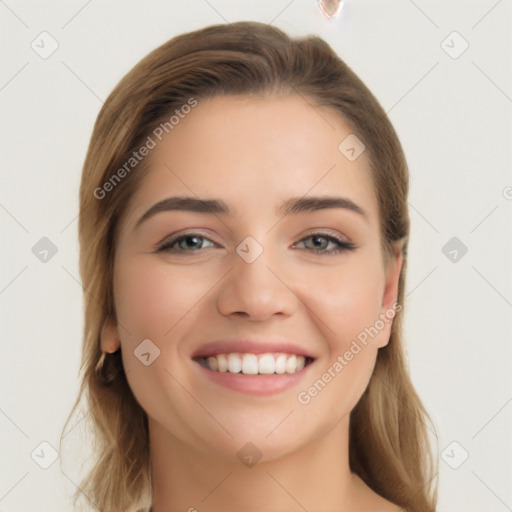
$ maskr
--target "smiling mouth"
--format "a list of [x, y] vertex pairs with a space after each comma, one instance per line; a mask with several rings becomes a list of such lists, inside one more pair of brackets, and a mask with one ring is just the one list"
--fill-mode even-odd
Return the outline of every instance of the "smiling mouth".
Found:
[[310, 357], [286, 353], [266, 353], [262, 354], [244, 353], [223, 353], [206, 357], [198, 357], [192, 358], [198, 363], [209, 370], [219, 373], [227, 373], [249, 375], [275, 375], [293, 374], [300, 371], [306, 366], [312, 363], [314, 359]]

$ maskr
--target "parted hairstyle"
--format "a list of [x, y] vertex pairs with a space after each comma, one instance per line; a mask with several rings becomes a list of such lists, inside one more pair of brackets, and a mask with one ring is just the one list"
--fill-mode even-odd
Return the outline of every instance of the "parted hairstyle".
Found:
[[433, 456], [427, 430], [430, 419], [411, 382], [403, 348], [402, 320], [404, 311], [404, 291], [410, 223], [408, 209], [409, 171], [399, 139], [383, 108], [361, 80], [322, 38], [312, 35], [292, 38], [279, 29], [257, 22], [241, 22], [215, 25], [176, 36], [149, 53], [126, 74], [107, 98], [96, 120], [83, 167], [79, 195], [79, 264], [84, 294], [84, 323], [79, 392], [63, 430], [84, 397], [90, 414], [86, 417], [92, 432], [93, 465], [73, 496], [75, 504], [85, 494], [94, 510], [105, 512], [147, 511], [151, 505], [152, 485], [147, 416], [133, 395], [124, 373], [120, 349], [111, 355], [101, 351], [100, 332], [107, 317], [116, 318], [113, 289], [114, 258], [119, 220], [149, 168], [149, 158], [143, 159], [131, 170], [126, 164], [154, 133], [155, 128], [169, 122], [170, 116], [184, 105], [221, 95], [300, 95], [313, 105], [327, 107], [339, 113], [365, 146], [371, 169], [372, 183], [378, 204], [381, 244], [384, 259], [391, 257], [393, 248], [400, 242], [403, 258], [397, 301], [402, 306], [394, 318], [389, 343], [378, 351], [375, 367], [368, 386], [350, 415], [349, 438], [349, 467], [374, 491], [410, 512], [435, 512], [437, 497], [437, 454]]

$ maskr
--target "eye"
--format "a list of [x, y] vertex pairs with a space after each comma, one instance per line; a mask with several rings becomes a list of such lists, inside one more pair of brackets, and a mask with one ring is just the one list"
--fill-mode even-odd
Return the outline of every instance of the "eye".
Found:
[[[209, 239], [197, 233], [192, 233], [184, 235], [175, 236], [165, 240], [162, 244], [157, 247], [157, 252], [165, 251], [168, 252], [198, 252], [194, 249], [202, 248], [201, 240], [208, 240], [211, 242]], [[188, 243], [192, 246], [192, 250], [186, 248]], [[179, 249], [175, 249], [174, 246], [178, 243]], [[212, 244], [217, 245], [214, 241]], [[182, 244], [183, 241], [186, 244]]]
[[[315, 253], [319, 255], [332, 255], [356, 249], [356, 245], [350, 242], [338, 238], [330, 234], [318, 232], [310, 235], [296, 243], [305, 243], [307, 249], [311, 249]], [[157, 247], [157, 252], [181, 253], [192, 252], [197, 252], [201, 249], [205, 248], [202, 242], [209, 241], [212, 245], [209, 247], [218, 246], [217, 244], [206, 237], [198, 233], [191, 233], [179, 236], [173, 236], [167, 239]], [[307, 240], [310, 240], [314, 243], [308, 247]], [[334, 244], [334, 248], [326, 249], [330, 244]]]
[[334, 243], [335, 247], [331, 249], [323, 249], [319, 251], [316, 250], [312, 251], [319, 255], [332, 255], [341, 253], [347, 251], [351, 251], [356, 249], [356, 245], [352, 243], [338, 238], [329, 234], [325, 233], [317, 232], [319, 233], [314, 233], [303, 239], [298, 243], [310, 240], [314, 241], [313, 248], [317, 248], [320, 246], [326, 247], [326, 243], [318, 242], [322, 240], [327, 241], [327, 247], [330, 243]]

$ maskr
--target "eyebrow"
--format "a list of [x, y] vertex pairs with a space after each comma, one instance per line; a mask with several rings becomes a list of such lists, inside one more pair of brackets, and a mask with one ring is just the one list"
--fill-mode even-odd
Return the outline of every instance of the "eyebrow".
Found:
[[[158, 213], [170, 211], [186, 211], [210, 214], [218, 214], [227, 217], [232, 218], [237, 215], [237, 211], [228, 206], [223, 200], [215, 199], [203, 199], [192, 197], [181, 196], [177, 197], [170, 197], [160, 201], [147, 210], [137, 222], [134, 229], [136, 229], [144, 222]], [[295, 197], [284, 201], [275, 211], [276, 215], [290, 215], [332, 208], [345, 209], [357, 213], [368, 222], [368, 217], [365, 211], [350, 199], [345, 197], [335, 196], [309, 196], [307, 197]]]

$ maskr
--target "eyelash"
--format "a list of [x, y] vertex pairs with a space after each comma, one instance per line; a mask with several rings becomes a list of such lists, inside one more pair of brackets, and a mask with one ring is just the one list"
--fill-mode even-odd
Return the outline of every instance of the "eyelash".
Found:
[[[358, 247], [354, 244], [337, 238], [326, 233], [317, 232], [310, 234], [306, 237], [298, 241], [300, 242], [315, 237], [323, 238], [336, 244], [336, 248], [328, 250], [317, 251], [311, 250], [317, 255], [331, 255], [340, 254], [346, 251], [352, 251]], [[210, 239], [197, 233], [188, 233], [190, 234], [172, 237], [166, 240], [158, 246], [156, 252], [177, 252], [171, 247], [178, 242], [186, 239], [190, 237], [193, 237], [201, 239], [210, 240]], [[178, 252], [199, 252], [197, 251], [177, 251]]]

